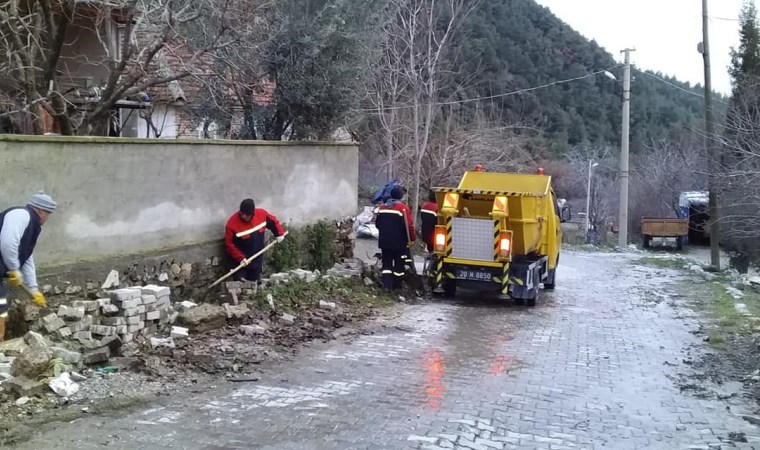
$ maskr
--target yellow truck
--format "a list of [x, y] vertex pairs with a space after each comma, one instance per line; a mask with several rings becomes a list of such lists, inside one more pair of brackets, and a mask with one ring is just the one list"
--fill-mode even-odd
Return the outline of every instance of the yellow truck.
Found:
[[434, 287], [442, 288], [446, 296], [454, 296], [458, 286], [494, 290], [519, 302], [535, 306], [541, 285], [548, 290], [554, 289], [562, 239], [561, 221], [556, 196], [551, 186], [551, 177], [544, 175], [541, 169], [537, 175], [483, 172], [478, 166], [474, 171], [466, 171], [457, 188], [434, 188], [439, 209], [433, 239], [437, 262], [430, 271]]

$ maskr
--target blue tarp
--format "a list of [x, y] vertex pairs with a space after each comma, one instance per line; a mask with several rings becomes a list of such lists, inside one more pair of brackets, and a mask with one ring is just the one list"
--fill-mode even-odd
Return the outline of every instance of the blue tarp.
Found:
[[384, 203], [390, 199], [390, 195], [391, 191], [394, 187], [398, 186], [402, 187], [402, 184], [400, 180], [396, 179], [387, 183], [384, 188], [376, 192], [372, 198], [372, 203], [375, 204]]

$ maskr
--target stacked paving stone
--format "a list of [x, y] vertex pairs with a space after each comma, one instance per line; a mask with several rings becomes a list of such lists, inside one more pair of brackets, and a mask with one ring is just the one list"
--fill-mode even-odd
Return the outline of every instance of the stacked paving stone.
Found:
[[130, 343], [138, 336], [148, 337], [159, 331], [165, 331], [178, 317], [170, 302], [170, 288], [152, 285], [142, 287], [131, 287], [108, 291], [108, 298], [84, 301], [74, 301], [71, 306], [61, 305], [57, 313], [52, 313], [42, 317], [34, 328], [46, 334], [53, 340], [70, 344], [69, 346], [82, 351], [82, 362], [87, 365], [107, 361], [111, 355], [118, 354], [121, 345]]

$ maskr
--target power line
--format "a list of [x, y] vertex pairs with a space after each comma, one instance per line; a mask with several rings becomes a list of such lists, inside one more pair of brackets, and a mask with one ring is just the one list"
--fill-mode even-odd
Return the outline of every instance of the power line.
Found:
[[[669, 86], [689, 94], [703, 99], [705, 98], [704, 94], [703, 94], [689, 90], [670, 82], [663, 78], [649, 72], [644, 71], [637, 69], [636, 70], [640, 73], [655, 79]], [[723, 104], [728, 105], [729, 103], [719, 99], [716, 99], [715, 101]]]
[[[621, 66], [619, 65], [589, 73], [585, 75], [577, 77], [555, 81], [541, 85], [503, 93], [492, 95], [445, 102], [436, 102], [434, 106], [443, 106], [470, 103], [479, 101], [490, 100], [512, 96], [534, 91], [585, 79], [610, 71]], [[412, 108], [415, 106], [409, 105], [401, 105], [382, 108], [374, 108], [361, 110], [367, 112], [371, 112], [380, 110], [385, 111], [391, 111]]]

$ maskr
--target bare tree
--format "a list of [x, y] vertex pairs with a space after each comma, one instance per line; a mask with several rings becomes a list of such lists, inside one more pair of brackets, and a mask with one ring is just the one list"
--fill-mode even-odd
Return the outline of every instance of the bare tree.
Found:
[[[191, 76], [196, 70], [195, 64], [201, 55], [215, 52], [237, 41], [246, 29], [230, 29], [230, 17], [235, 17], [235, 0], [121, 0], [80, 2], [75, 0], [9, 0], [0, 4], [0, 51], [9, 57], [0, 62], [0, 76], [18, 81], [10, 87], [15, 99], [15, 108], [6, 107], [5, 116], [20, 111], [34, 116], [34, 131], [40, 133], [46, 128], [45, 117], [50, 116], [62, 134], [107, 134], [112, 109], [123, 99], [140, 99], [143, 91]], [[103, 50], [95, 54], [65, 55], [66, 50], [79, 42], [83, 29], [99, 42]], [[162, 57], [170, 57], [181, 63], [172, 73], [164, 73], [157, 68]], [[83, 90], [76, 79], [96, 74], [96, 86]]]

